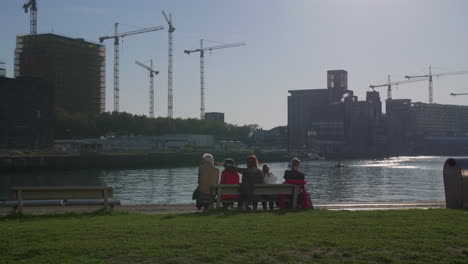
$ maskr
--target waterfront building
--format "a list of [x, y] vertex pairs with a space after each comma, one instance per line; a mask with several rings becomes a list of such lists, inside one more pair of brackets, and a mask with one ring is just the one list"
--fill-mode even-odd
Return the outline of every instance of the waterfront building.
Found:
[[359, 101], [352, 90], [348, 89], [347, 72], [343, 70], [327, 71], [327, 89], [290, 90], [288, 98], [288, 133], [289, 151], [317, 152], [327, 154], [346, 153], [350, 154], [355, 153], [359, 154], [382, 150], [376, 146], [387, 142], [381, 137], [382, 131], [382, 107], [378, 91], [367, 92], [366, 101]]
[[410, 125], [408, 133], [410, 136], [411, 145], [413, 152], [424, 154], [429, 154], [466, 155], [468, 152], [468, 106], [436, 104], [430, 104], [417, 102], [411, 104], [409, 119]]
[[220, 122], [224, 123], [225, 122], [224, 117], [224, 113], [216, 112], [209, 112], [205, 113], [205, 120], [210, 121]]
[[35, 78], [19, 78], [15, 79], [11, 78], [0, 77], [0, 149], [33, 149], [46, 148], [52, 146], [53, 134], [53, 83]]
[[99, 44], [86, 41], [81, 38], [73, 38], [47, 33], [49, 34], [27, 35], [17, 35], [16, 42], [14, 71], [15, 77], [35, 77], [54, 82], [54, 98], [55, 106], [63, 109], [68, 112], [75, 113], [79, 112], [92, 113], [97, 113], [105, 111], [105, 47]]

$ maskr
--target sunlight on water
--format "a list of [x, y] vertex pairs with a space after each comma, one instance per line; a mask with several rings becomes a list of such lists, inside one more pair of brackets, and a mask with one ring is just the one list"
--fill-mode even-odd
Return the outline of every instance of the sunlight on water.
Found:
[[[349, 160], [341, 161], [345, 168], [335, 168], [336, 161], [306, 161], [302, 163], [301, 170], [306, 174], [307, 188], [311, 194], [314, 202], [343, 202], [404, 201], [444, 201], [444, 194], [442, 172], [443, 165], [447, 157], [396, 157], [377, 160]], [[192, 203], [191, 196], [197, 184], [197, 167], [183, 168], [120, 170], [106, 170], [100, 171], [94, 170], [6, 173], [0, 176], [0, 200], [6, 200], [9, 194], [9, 189], [13, 186], [39, 186], [108, 185], [114, 187], [114, 196], [127, 204], [167, 204]], [[287, 162], [268, 163], [273, 171], [278, 177], [278, 183], [282, 182], [283, 173], [289, 167]]]

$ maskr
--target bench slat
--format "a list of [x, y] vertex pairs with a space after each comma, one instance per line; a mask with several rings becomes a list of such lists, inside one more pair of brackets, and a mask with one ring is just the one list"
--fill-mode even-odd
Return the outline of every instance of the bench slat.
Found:
[[28, 186], [24, 187], [12, 187], [11, 189], [12, 191], [21, 190], [41, 190], [45, 191], [50, 190], [97, 190], [112, 189], [112, 187], [110, 186], [43, 186], [39, 187]]
[[[63, 205], [63, 200], [23, 200], [23, 206], [59, 206]], [[3, 204], [4, 207], [17, 207], [19, 202], [17, 201], [5, 201]]]
[[[54, 190], [22, 190], [22, 200], [36, 200], [59, 199], [93, 199], [104, 198], [103, 190], [88, 190], [84, 189], [80, 190], [61, 190], [58, 189]], [[13, 199], [17, 199], [17, 193], [15, 190], [13, 193]], [[109, 197], [112, 197], [112, 191], [108, 189]]]
[[[65, 206], [80, 205], [104, 205], [104, 199], [68, 199], [63, 201]], [[113, 206], [116, 205], [121, 205], [121, 201], [116, 199], [109, 199], [108, 201], [109, 205]]]

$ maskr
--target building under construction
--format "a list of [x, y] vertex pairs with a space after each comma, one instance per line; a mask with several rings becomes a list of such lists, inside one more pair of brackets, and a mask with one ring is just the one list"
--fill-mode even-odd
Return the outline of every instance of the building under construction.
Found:
[[50, 34], [26, 35], [21, 35], [17, 36], [16, 43], [14, 73], [16, 77], [36, 77], [53, 82], [54, 86], [54, 96], [55, 106], [61, 108], [70, 113], [84, 112], [89, 113], [97, 113], [105, 111], [105, 47], [99, 44], [86, 41], [80, 38], [72, 38], [48, 33]]

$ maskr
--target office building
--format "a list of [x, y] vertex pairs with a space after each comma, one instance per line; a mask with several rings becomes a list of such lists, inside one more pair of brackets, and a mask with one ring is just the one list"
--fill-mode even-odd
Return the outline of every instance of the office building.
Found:
[[52, 81], [54, 85], [54, 98], [55, 106], [63, 109], [68, 112], [75, 113], [79, 112], [92, 113], [97, 113], [105, 111], [105, 47], [99, 44], [86, 41], [80, 38], [73, 38], [52, 34], [40, 34], [36, 35], [24, 35], [17, 36], [16, 43], [14, 72], [16, 77], [32, 77], [41, 78], [45, 80]]

